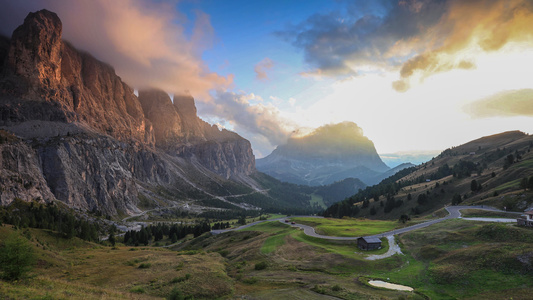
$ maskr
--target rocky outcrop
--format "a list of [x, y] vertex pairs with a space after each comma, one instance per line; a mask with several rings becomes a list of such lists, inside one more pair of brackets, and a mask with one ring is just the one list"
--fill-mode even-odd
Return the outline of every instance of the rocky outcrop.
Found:
[[175, 96], [173, 104], [168, 94], [159, 90], [139, 91], [139, 99], [148, 119], [152, 122], [156, 138], [156, 145], [170, 154], [179, 156], [199, 163], [214, 172], [227, 178], [241, 174], [249, 175], [255, 171], [255, 159], [249, 142], [235, 133], [225, 130], [219, 130], [217, 126], [212, 126], [197, 116], [194, 100], [191, 96]]
[[12, 70], [14, 74], [27, 80], [31, 87], [47, 86], [51, 88], [55, 88], [60, 84], [61, 78], [61, 53], [62, 43], [61, 38], [62, 28], [62, 24], [58, 16], [54, 13], [46, 10], [43, 10], [38, 12], [29, 14], [22, 25], [17, 28], [13, 33], [8, 56], [7, 66]]
[[6, 205], [12, 202], [16, 197], [25, 201], [40, 201], [48, 202], [55, 199], [49, 188], [40, 168], [39, 169], [38, 157], [33, 149], [25, 143], [21, 141], [6, 142], [4, 139], [4, 133], [0, 132], [2, 139], [0, 142], [0, 205]]
[[6, 132], [10, 139], [2, 138], [0, 168], [0, 201], [2, 205], [9, 204], [16, 197], [27, 201], [34, 200], [50, 201], [57, 199], [82, 210], [99, 211], [107, 215], [132, 214], [139, 212], [140, 198], [158, 205], [174, 205], [172, 201], [184, 201], [192, 197], [204, 199], [218, 196], [210, 193], [228, 193], [224, 186], [234, 186], [225, 179], [252, 174], [255, 170], [255, 161], [249, 142], [236, 134], [210, 125], [197, 116], [193, 98], [189, 96], [176, 97], [174, 104], [165, 92], [155, 90], [143, 92], [137, 97], [131, 88], [118, 77], [112, 67], [77, 49], [61, 40], [62, 24], [56, 14], [44, 10], [28, 15], [23, 24], [15, 30], [11, 39], [0, 38], [0, 127], [16, 135], [18, 139]]

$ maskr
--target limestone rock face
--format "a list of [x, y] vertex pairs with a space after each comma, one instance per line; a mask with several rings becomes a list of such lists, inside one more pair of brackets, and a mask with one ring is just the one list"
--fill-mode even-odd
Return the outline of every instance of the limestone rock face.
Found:
[[[27, 201], [34, 200], [47, 201], [60, 200], [75, 208], [99, 211], [107, 215], [138, 213], [141, 194], [144, 201], [151, 197], [155, 205], [175, 205], [174, 201], [195, 195], [202, 198], [215, 197], [217, 192], [228, 193], [224, 186], [226, 179], [249, 175], [255, 171], [255, 162], [250, 143], [235, 133], [219, 129], [203, 121], [197, 116], [193, 97], [176, 97], [174, 104], [165, 92], [156, 90], [142, 91], [137, 98], [132, 89], [118, 77], [112, 67], [81, 51], [61, 40], [62, 24], [56, 14], [43, 10], [28, 15], [23, 24], [16, 29], [11, 39], [0, 38], [0, 185], [0, 205], [8, 205], [15, 197]], [[161, 188], [171, 192], [165, 194], [156, 194]], [[5, 140], [4, 135], [13, 137]]]
[[152, 122], [156, 138], [156, 145], [171, 154], [189, 159], [193, 159], [214, 172], [227, 178], [240, 174], [249, 175], [255, 171], [255, 159], [249, 142], [235, 133], [225, 130], [219, 130], [217, 126], [211, 126], [197, 116], [194, 100], [191, 96], [175, 96], [173, 104], [168, 94], [159, 90], [139, 91], [139, 98], [148, 119]]
[[12, 202], [16, 197], [25, 201], [30, 201], [34, 200], [43, 202], [48, 202], [55, 198], [50, 190], [39, 166], [39, 162], [38, 157], [31, 147], [20, 141], [12, 143], [4, 143], [0, 144], [0, 205], [6, 205]]
[[54, 121], [71, 123], [76, 122], [88, 125], [91, 129], [123, 141], [132, 139], [149, 144], [154, 142], [151, 124], [145, 120], [142, 108], [131, 88], [121, 81], [112, 67], [99, 61], [90, 55], [79, 51], [69, 44], [61, 40], [62, 24], [56, 14], [45, 10], [34, 13], [30, 13], [23, 24], [14, 31], [3, 72], [4, 77], [0, 84], [2, 112], [0, 125], [12, 125], [30, 120]]
[[57, 86], [61, 79], [61, 51], [62, 43], [61, 39], [62, 27], [61, 21], [55, 13], [45, 10], [29, 14], [26, 18], [23, 25], [20, 26], [13, 32], [10, 49], [8, 56], [8, 64], [15, 74], [29, 80], [31, 85], [40, 85]]
[[146, 91], [139, 91], [139, 96], [138, 98], [142, 106], [142, 108], [146, 116], [152, 123], [154, 130], [156, 145], [163, 148], [167, 147], [169, 142], [179, 139], [182, 135], [182, 121], [175, 109], [168, 94], [160, 90], [148, 90]]

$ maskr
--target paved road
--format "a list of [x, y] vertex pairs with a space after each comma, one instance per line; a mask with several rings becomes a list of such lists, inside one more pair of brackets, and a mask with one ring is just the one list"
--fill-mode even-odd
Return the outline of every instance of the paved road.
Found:
[[[406, 227], [375, 235], [369, 236], [367, 237], [375, 237], [379, 238], [396, 235], [427, 227], [446, 220], [456, 218], [460, 218], [461, 216], [460, 210], [465, 209], [478, 209], [497, 212], [506, 212], [495, 208], [486, 206], [450, 206], [445, 208], [449, 213], [449, 215], [445, 217]], [[356, 240], [360, 237], [349, 237], [327, 236], [316, 233], [313, 227], [301, 224], [290, 224], [291, 226], [301, 228], [306, 235], [319, 238], [333, 240]], [[257, 221], [234, 229], [216, 230], [212, 230], [211, 233], [215, 234], [247, 228], [266, 221]], [[293, 216], [291, 217], [286, 217], [267, 220], [268, 221], [273, 221], [277, 220], [283, 223], [285, 219], [296, 217], [310, 217], [308, 216]], [[493, 219], [500, 222], [503, 219]], [[470, 220], [474, 220], [477, 218], [467, 218]], [[479, 218], [483, 220], [488, 218]], [[512, 219], [505, 219], [506, 220], [514, 220]]]

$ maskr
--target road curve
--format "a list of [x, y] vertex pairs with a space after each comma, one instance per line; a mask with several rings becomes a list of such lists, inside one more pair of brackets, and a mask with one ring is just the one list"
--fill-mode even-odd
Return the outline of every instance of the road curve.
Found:
[[[427, 227], [432, 225], [449, 219], [460, 218], [461, 216], [460, 210], [465, 209], [478, 209], [497, 212], [506, 212], [495, 208], [486, 206], [449, 206], [444, 208], [450, 213], [445, 217], [425, 222], [379, 234], [368, 236], [369, 237], [375, 237], [379, 238], [396, 235]], [[347, 237], [329, 236], [318, 234], [313, 227], [301, 224], [288, 224], [302, 229], [306, 235], [318, 238], [333, 240], [356, 240], [360, 237]], [[258, 221], [237, 228], [221, 230], [212, 230], [211, 234], [218, 234], [230, 231], [243, 229], [267, 221], [275, 221], [277, 220], [285, 223], [285, 219], [292, 217], [283, 217], [274, 219]], [[294, 217], [311, 217], [309, 216], [291, 216]], [[322, 217], [310, 216], [313, 217], [320, 218]]]

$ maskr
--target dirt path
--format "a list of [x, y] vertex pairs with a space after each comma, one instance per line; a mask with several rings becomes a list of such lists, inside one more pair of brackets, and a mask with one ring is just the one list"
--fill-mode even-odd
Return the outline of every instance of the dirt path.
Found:
[[390, 235], [392, 236], [387, 236], [389, 247], [388, 251], [386, 253], [379, 255], [371, 255], [365, 258], [367, 260], [377, 260], [386, 258], [391, 256], [395, 254], [403, 254], [398, 244], [396, 244], [394, 236]]

